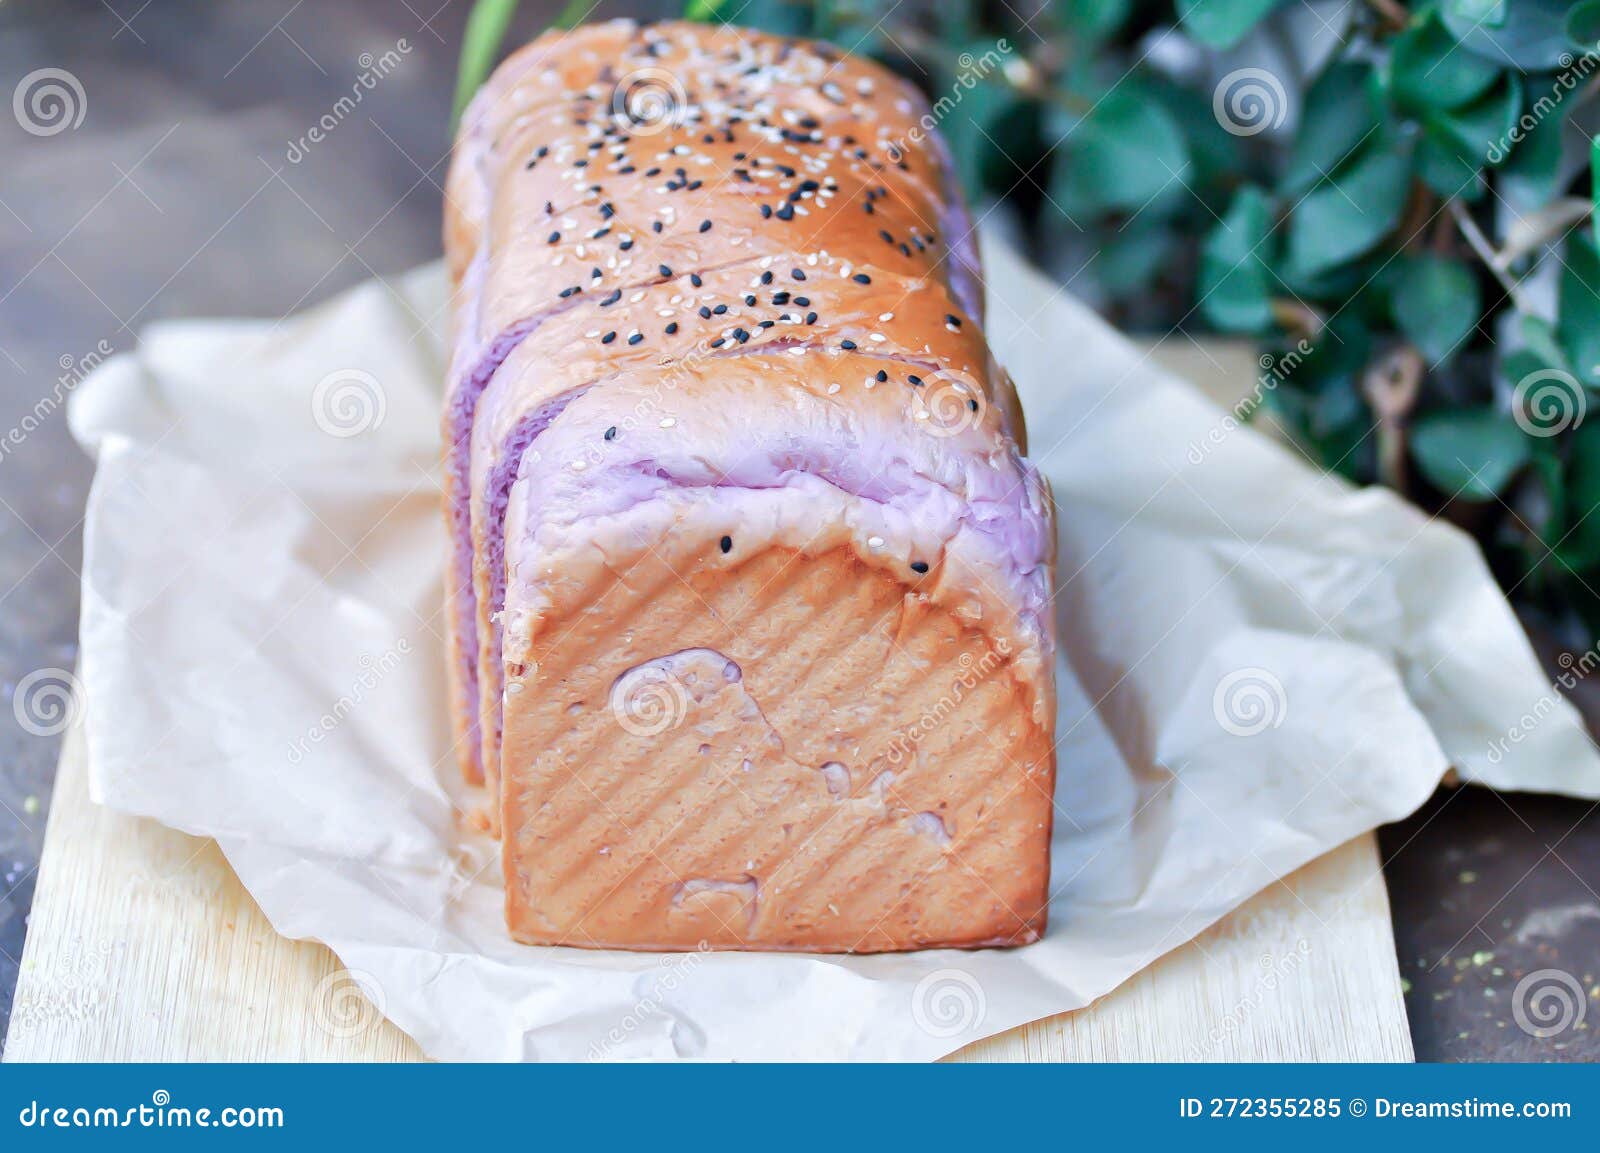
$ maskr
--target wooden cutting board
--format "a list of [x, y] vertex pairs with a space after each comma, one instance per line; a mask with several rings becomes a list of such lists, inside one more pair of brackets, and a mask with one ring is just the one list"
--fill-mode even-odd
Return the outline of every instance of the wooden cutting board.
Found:
[[[215, 843], [102, 808], [89, 801], [84, 735], [75, 728], [64, 746], [5, 1053], [7, 1061], [417, 1060], [423, 1056], [411, 1040], [362, 1001], [328, 948], [278, 936], [232, 872]], [[1412, 1055], [1375, 837], [1357, 838], [1262, 893], [1199, 938], [1178, 949], [1091, 1007], [1027, 1026], [966, 1048], [957, 1058], [976, 1061], [1177, 1060], [1410, 1060]]]
[[[216, 844], [101, 808], [89, 801], [83, 732], [74, 728], [64, 744], [4, 1058], [11, 1061], [418, 1060], [418, 1046], [362, 1000], [327, 947], [279, 937], [229, 868]], [[1175, 950], [1088, 1009], [1041, 1021], [970, 1046], [956, 1059], [980, 1061], [1176, 1060], [1405, 1061], [1413, 1059], [1376, 837], [1366, 834], [1265, 890], [1203, 935]], [[1254, 378], [1254, 352], [1244, 343], [1207, 342], [1204, 347], [1165, 342], [1152, 357], [1224, 401]]]

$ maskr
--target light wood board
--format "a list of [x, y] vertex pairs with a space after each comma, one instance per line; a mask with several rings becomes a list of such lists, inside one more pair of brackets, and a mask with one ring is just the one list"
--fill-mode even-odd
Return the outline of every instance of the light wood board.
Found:
[[[89, 801], [82, 733], [68, 733], [52, 805], [5, 1056], [6, 1060], [415, 1060], [421, 1052], [401, 1031], [352, 1000], [353, 987], [328, 948], [279, 937], [233, 874], [215, 843], [100, 808]], [[1412, 1052], [1375, 836], [1357, 838], [1263, 892], [1201, 936], [1169, 954], [1094, 1005], [969, 1046], [957, 1059], [978, 1061], [1177, 1060], [1411, 1060]], [[1225, 403], [1249, 384], [1256, 371], [1253, 349], [1243, 342], [1170, 340], [1150, 350], [1152, 358]]]
[[[352, 998], [353, 988], [328, 948], [279, 937], [231, 871], [215, 843], [102, 808], [89, 801], [84, 736], [75, 728], [64, 747], [5, 1054], [7, 1061], [416, 1060], [422, 1055], [407, 1035]], [[971, 1046], [958, 1057], [975, 1061], [1178, 1060], [1411, 1060], [1411, 1050], [1375, 838], [1356, 838], [1261, 894], [1194, 941], [1176, 950], [1088, 1009], [1042, 1021]]]

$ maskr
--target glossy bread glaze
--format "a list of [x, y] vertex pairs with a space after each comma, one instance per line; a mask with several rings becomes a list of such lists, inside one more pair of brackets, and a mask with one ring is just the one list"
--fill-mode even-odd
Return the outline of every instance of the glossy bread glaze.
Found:
[[1021, 456], [1022, 415], [983, 341], [971, 233], [920, 97], [881, 69], [824, 47], [725, 28], [619, 22], [543, 37], [503, 64], [468, 112], [450, 176], [446, 236], [453, 278], [455, 347], [445, 417], [456, 718], [467, 775], [487, 778], [489, 825], [504, 838], [508, 923], [520, 940], [609, 947], [870, 950], [1027, 942], [1043, 930], [1053, 776], [1050, 501], [1044, 483]]

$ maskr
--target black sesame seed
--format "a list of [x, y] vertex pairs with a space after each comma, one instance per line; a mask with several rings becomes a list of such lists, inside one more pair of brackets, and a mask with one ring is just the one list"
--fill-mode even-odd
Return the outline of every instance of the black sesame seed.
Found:
[[975, 412], [979, 411], [980, 406], [975, 399], [968, 399], [968, 405], [971, 411]]
[[608, 441], [614, 440], [618, 431], [616, 426], [611, 426], [606, 431], [603, 438]]
[[755, 306], [757, 299], [753, 294], [746, 294], [743, 299], [746, 306]]
[[708, 219], [704, 219], [699, 226], [699, 232], [702, 233], [708, 232], [712, 227], [712, 222]]
[[666, 334], [671, 335], [676, 334], [679, 328], [678, 322], [673, 321], [668, 324], [665, 329]]
[[952, 314], [947, 314], [945, 318], [947, 324], [960, 329], [962, 322], [958, 317]]
[[653, 222], [652, 223], [652, 231], [658, 234], [663, 231], [663, 223], [658, 220]]
[[616, 331], [609, 331], [601, 338], [601, 343], [608, 345], [614, 341], [617, 335]]
[[662, 277], [669, 278], [673, 275], [670, 267], [662, 263], [659, 267], [659, 272]]
[[797, 281], [806, 281], [806, 274], [799, 268], [795, 268], [791, 270], [791, 277]]
[[691, 274], [690, 279], [692, 286], [698, 288], [703, 286], [703, 280], [699, 274]]
[[867, 274], [861, 273], [857, 273], [850, 278], [855, 282], [864, 285], [871, 285], [871, 279]]
[[644, 339], [642, 333], [635, 332], [628, 337], [628, 345], [636, 345]]
[[599, 210], [602, 218], [608, 220], [614, 217], [615, 213], [614, 207], [610, 202], [601, 203]]
[[762, 204], [760, 208], [761, 215], [763, 219], [769, 219], [772, 215], [772, 210], [770, 205]]
[[888, 378], [887, 372], [883, 370], [880, 370], [876, 373], [875, 378], [879, 383], [883, 383], [887, 382]]
[[730, 536], [725, 535], [720, 538], [720, 548], [722, 553], [726, 554], [730, 552], [732, 548], [732, 540]]
[[552, 231], [547, 238], [547, 244], [554, 245], [560, 241], [561, 235], [560, 231]]
[[780, 291], [773, 294], [771, 302], [775, 305], [783, 305], [790, 302], [790, 294], [786, 291]]
[[608, 307], [616, 303], [621, 299], [622, 293], [621, 289], [615, 289], [601, 301], [601, 307]]
[[794, 210], [792, 204], [786, 202], [777, 210], [776, 215], [780, 220], [787, 221], [792, 220], [794, 216]]
[[841, 347], [846, 351], [855, 350], [858, 346], [853, 340], [846, 339], [841, 342]]
[[810, 302], [808, 298], [804, 296], [795, 296], [793, 299], [793, 303], [800, 307], [810, 307]]
[[928, 572], [929, 566], [927, 562], [921, 561], [915, 561], [910, 563], [910, 568], [915, 572], [919, 574], [924, 574]]
[[728, 309], [726, 304], [718, 304], [712, 309], [713, 315], [725, 315]]
[[733, 333], [736, 340], [741, 344], [746, 343], [750, 337], [750, 333], [742, 327], [735, 329]]
[[698, 314], [704, 319], [709, 319], [712, 314], [709, 306], [701, 306], [698, 310]]
[[619, 243], [619, 250], [625, 252], [630, 251], [634, 245], [634, 241], [631, 239], [626, 239]]
[[812, 311], [807, 313], [805, 320], [806, 325], [815, 325], [818, 319], [818, 314], [814, 311]]
[[762, 285], [770, 285], [773, 280], [773, 273], [769, 270], [763, 272], [760, 281]]

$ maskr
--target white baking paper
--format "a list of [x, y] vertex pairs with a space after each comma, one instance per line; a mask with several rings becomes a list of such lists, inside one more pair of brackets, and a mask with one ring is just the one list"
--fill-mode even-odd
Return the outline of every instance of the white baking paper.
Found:
[[441, 602], [443, 544], [436, 471], [445, 282], [438, 266], [360, 288], [288, 321], [164, 323], [82, 385], [70, 413], [76, 435], [99, 456], [88, 510], [82, 629], [92, 789], [99, 802], [216, 840], [278, 931], [327, 943], [428, 1055], [443, 1059], [930, 1059], [1017, 1024], [1088, 1004], [1292, 870], [1359, 833], [1414, 810], [1448, 769], [1495, 786], [1600, 795], [1600, 764], [1573, 711], [1556, 697], [1470, 540], [1380, 491], [1358, 491], [1320, 475], [1150, 363], [1096, 317], [990, 236], [991, 339], [1016, 377], [1028, 412], [1032, 455], [1052, 481], [1060, 510], [1060, 766], [1050, 931], [1024, 950], [851, 957], [733, 954], [643, 955], [515, 946], [503, 932], [495, 850], [462, 816], [475, 802], [448, 754]]

